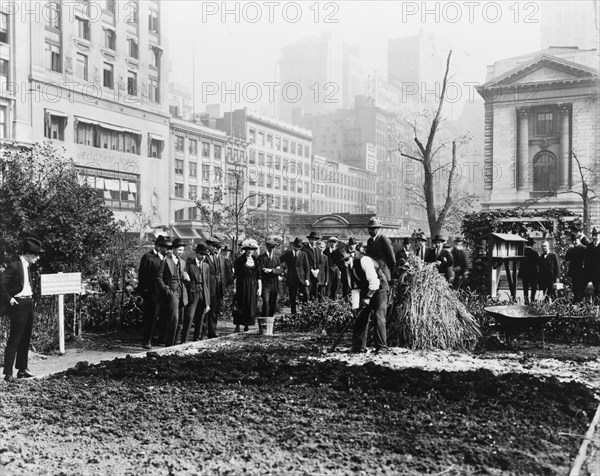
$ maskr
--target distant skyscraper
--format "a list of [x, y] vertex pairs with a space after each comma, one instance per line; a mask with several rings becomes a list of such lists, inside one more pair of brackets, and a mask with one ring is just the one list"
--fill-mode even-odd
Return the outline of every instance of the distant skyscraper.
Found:
[[557, 1], [540, 2], [541, 10], [540, 26], [541, 30], [541, 48], [545, 49], [554, 46], [576, 46], [582, 49], [599, 49], [598, 22], [598, 0], [572, 0], [567, 2]]
[[332, 112], [339, 108], [347, 108], [352, 107], [355, 95], [361, 94], [364, 82], [357, 48], [349, 46], [338, 40], [329, 32], [320, 36], [307, 38], [283, 47], [281, 51], [280, 72], [279, 117], [285, 121], [291, 121], [293, 109], [301, 109], [302, 113], [317, 114]]

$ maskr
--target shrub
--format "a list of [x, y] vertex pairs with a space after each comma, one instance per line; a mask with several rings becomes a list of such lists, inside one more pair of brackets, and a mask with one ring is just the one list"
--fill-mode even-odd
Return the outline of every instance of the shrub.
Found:
[[290, 314], [282, 316], [275, 320], [275, 331], [302, 332], [324, 332], [329, 335], [334, 335], [340, 332], [352, 317], [352, 313], [349, 303], [344, 300], [332, 300], [325, 298], [321, 301], [313, 300], [299, 306], [298, 312], [295, 316]]

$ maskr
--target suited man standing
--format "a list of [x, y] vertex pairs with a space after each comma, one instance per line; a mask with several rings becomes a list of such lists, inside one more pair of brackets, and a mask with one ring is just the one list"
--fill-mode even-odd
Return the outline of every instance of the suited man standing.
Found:
[[585, 268], [588, 282], [591, 281], [594, 288], [594, 304], [598, 305], [600, 302], [600, 230], [594, 226], [591, 233], [592, 241], [587, 246], [585, 261]]
[[308, 278], [309, 284], [307, 285], [309, 289], [308, 292], [309, 299], [314, 299], [318, 296], [319, 284], [319, 274], [322, 267], [323, 260], [322, 257], [322, 252], [317, 243], [321, 238], [317, 232], [313, 231], [307, 236], [309, 243], [302, 249], [307, 258], [310, 272]]
[[[351, 278], [346, 266], [337, 266], [340, 272], [340, 277], [342, 292], [342, 299], [349, 299], [350, 297], [352, 287]], [[356, 249], [357, 241], [351, 236], [345, 246], [346, 251], [350, 257], [355, 258], [357, 254]]]
[[207, 258], [210, 270], [210, 295], [211, 309], [209, 313], [210, 322], [208, 328], [208, 337], [213, 338], [218, 336], [216, 331], [218, 321], [221, 311], [221, 307], [226, 288], [233, 283], [231, 265], [221, 253], [221, 243], [219, 239], [215, 237], [210, 237], [206, 242], [212, 252]]
[[301, 250], [302, 244], [300, 239], [296, 238], [292, 245], [292, 249], [286, 251], [281, 255], [280, 260], [286, 271], [286, 283], [288, 287], [291, 311], [292, 315], [296, 315], [296, 309], [298, 292], [306, 292], [307, 288], [308, 276], [310, 272], [307, 258]]
[[142, 346], [146, 349], [151, 349], [151, 342], [152, 338], [160, 311], [161, 300], [162, 294], [158, 286], [157, 279], [159, 267], [166, 254], [167, 249], [172, 243], [169, 238], [159, 234], [155, 241], [154, 248], [143, 255], [140, 261], [138, 272], [138, 293], [143, 297], [143, 329]]
[[546, 295], [546, 299], [552, 298], [553, 300], [556, 296], [556, 291], [554, 287], [555, 283], [559, 282], [560, 278], [560, 265], [558, 256], [554, 253], [550, 251], [550, 246], [548, 241], [544, 241], [541, 246], [542, 250], [539, 260], [538, 279], [538, 285], [540, 290]]
[[426, 256], [430, 249], [426, 246], [427, 244], [427, 238], [423, 232], [418, 232], [415, 237], [416, 245], [415, 250], [415, 254], [420, 260], [424, 262]]
[[573, 301], [574, 303], [578, 303], [583, 300], [585, 289], [588, 283], [586, 270], [584, 266], [587, 249], [587, 247], [580, 242], [580, 238], [576, 233], [572, 233], [571, 236], [572, 245], [567, 251], [565, 255], [565, 260], [569, 262], [568, 275], [571, 279], [572, 287], [574, 296]]
[[337, 291], [339, 286], [340, 278], [340, 270], [337, 265], [331, 259], [331, 255], [338, 245], [339, 241], [337, 237], [333, 236], [328, 239], [326, 248], [323, 253], [327, 257], [328, 261], [328, 271], [329, 269], [328, 284], [327, 296], [334, 301], [337, 297]]
[[4, 381], [9, 382], [14, 382], [13, 371], [16, 357], [17, 378], [29, 378], [33, 376], [28, 369], [28, 355], [33, 325], [34, 309], [33, 291], [35, 286], [32, 279], [31, 266], [36, 263], [43, 252], [41, 243], [37, 238], [28, 237], [23, 240], [22, 252], [18, 259], [10, 263], [4, 272], [0, 273], [0, 315], [8, 314], [10, 327], [4, 355]]
[[210, 310], [210, 270], [206, 258], [210, 252], [208, 246], [200, 242], [195, 249], [196, 257], [187, 261], [187, 272], [190, 278], [188, 285], [188, 303], [184, 310], [183, 329], [181, 343], [185, 343], [189, 335], [192, 322], [194, 322], [194, 333], [193, 340], [196, 341], [206, 334], [207, 321], [207, 317]]
[[388, 284], [391, 279], [391, 272], [395, 269], [396, 261], [395, 254], [390, 239], [386, 236], [382, 234], [382, 224], [380, 220], [375, 217], [371, 217], [367, 225], [368, 230], [370, 237], [367, 242], [366, 254], [377, 262], [382, 271], [385, 274]]
[[165, 342], [166, 346], [171, 346], [176, 344], [178, 329], [184, 314], [183, 311], [188, 302], [187, 288], [187, 283], [190, 279], [186, 269], [186, 264], [182, 257], [185, 250], [185, 244], [178, 238], [173, 241], [171, 248], [171, 255], [162, 260], [159, 269], [157, 277], [157, 282], [163, 293], [165, 301], [166, 331]]
[[448, 269], [453, 267], [453, 260], [452, 255], [448, 249], [442, 248], [446, 240], [440, 235], [435, 235], [433, 240], [434, 248], [429, 249], [425, 257], [425, 263], [435, 263], [438, 271], [448, 280]]
[[266, 251], [260, 255], [257, 259], [262, 278], [262, 316], [267, 317], [273, 317], [276, 310], [278, 297], [280, 289], [280, 283], [282, 272], [282, 267], [280, 259], [273, 254], [277, 244], [274, 240], [267, 240], [265, 243], [266, 247]]
[[321, 263], [319, 267], [318, 282], [318, 290], [317, 295], [319, 300], [328, 297], [329, 290], [330, 286], [331, 267], [329, 259], [325, 253], [327, 245], [323, 241], [319, 241], [317, 245], [321, 252]]

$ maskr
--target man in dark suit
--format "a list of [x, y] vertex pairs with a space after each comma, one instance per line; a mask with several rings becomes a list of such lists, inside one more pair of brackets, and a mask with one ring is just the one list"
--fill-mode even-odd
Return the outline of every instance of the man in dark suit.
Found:
[[[346, 299], [350, 299], [350, 295], [352, 287], [351, 278], [346, 266], [338, 266], [340, 273], [340, 279], [342, 291], [342, 298]], [[355, 258], [357, 254], [356, 249], [357, 241], [352, 237], [350, 237], [345, 247], [346, 251], [350, 257]]]
[[187, 272], [190, 279], [188, 287], [188, 303], [184, 311], [183, 329], [181, 343], [186, 342], [190, 332], [192, 321], [194, 324], [194, 333], [193, 340], [197, 341], [207, 333], [206, 329], [208, 321], [207, 317], [210, 310], [210, 270], [206, 258], [210, 252], [208, 246], [200, 242], [195, 248], [196, 257], [187, 261]]
[[382, 234], [382, 224], [380, 220], [375, 217], [371, 217], [367, 225], [368, 230], [370, 237], [367, 242], [366, 254], [378, 263], [388, 282], [391, 282], [391, 272], [395, 269], [396, 261], [392, 244], [388, 237]]
[[340, 266], [346, 266], [354, 287], [360, 289], [360, 305], [354, 326], [352, 351], [356, 353], [362, 353], [367, 351], [367, 331], [370, 318], [374, 320], [374, 339], [376, 352], [385, 352], [387, 348], [386, 315], [387, 311], [389, 291], [389, 285], [383, 270], [373, 258], [364, 255], [361, 259], [351, 258], [344, 248], [339, 248], [332, 255], [332, 260]]
[[280, 260], [286, 270], [286, 282], [288, 287], [291, 311], [292, 314], [296, 314], [296, 308], [298, 292], [306, 292], [309, 272], [308, 262], [303, 252], [301, 251], [302, 243], [300, 239], [296, 238], [293, 243], [292, 249], [288, 250], [281, 255]]
[[0, 273], [0, 315], [8, 314], [10, 327], [4, 355], [4, 380], [8, 382], [14, 382], [13, 371], [16, 357], [17, 378], [29, 378], [33, 376], [28, 369], [28, 355], [33, 325], [34, 307], [33, 293], [35, 288], [30, 267], [36, 263], [43, 252], [40, 241], [32, 237], [26, 237], [23, 242], [20, 258], [10, 263], [4, 272]]
[[319, 284], [319, 273], [322, 266], [322, 252], [317, 243], [321, 238], [317, 232], [313, 231], [307, 236], [309, 243], [302, 249], [307, 258], [310, 271], [308, 279], [309, 283], [308, 285], [309, 291], [309, 299], [314, 299], [318, 296]]
[[433, 240], [434, 248], [429, 249], [425, 257], [425, 263], [435, 263], [438, 271], [441, 274], [448, 280], [448, 269], [453, 266], [453, 259], [449, 250], [442, 247], [446, 240], [440, 235], [435, 235]]
[[539, 288], [545, 295], [547, 299], [556, 298], [556, 290], [554, 286], [560, 279], [560, 265], [558, 256], [554, 253], [550, 251], [550, 246], [548, 241], [544, 241], [541, 246], [542, 250], [539, 260], [538, 283]]
[[423, 262], [430, 249], [427, 246], [427, 238], [423, 232], [419, 231], [414, 235], [416, 244], [415, 249], [415, 255]]
[[138, 293], [142, 296], [144, 305], [143, 314], [143, 333], [142, 344], [145, 349], [151, 349], [151, 340], [153, 336], [157, 320], [160, 312], [161, 294], [160, 289], [156, 280], [161, 261], [164, 259], [167, 249], [172, 244], [169, 238], [159, 234], [155, 241], [154, 248], [143, 255], [140, 261], [138, 272]]
[[329, 259], [325, 253], [327, 247], [324, 241], [320, 241], [317, 245], [321, 252], [321, 262], [319, 266], [318, 283], [318, 290], [317, 295], [320, 300], [329, 296], [330, 281], [329, 281], [331, 274], [331, 265]]
[[590, 244], [587, 246], [585, 262], [585, 268], [588, 282], [591, 281], [594, 289], [594, 304], [600, 304], [600, 230], [594, 226], [591, 233], [592, 240]]
[[227, 287], [232, 284], [231, 264], [227, 261], [221, 253], [221, 243], [219, 239], [215, 237], [211, 237], [205, 241], [212, 253], [206, 258], [210, 269], [210, 294], [211, 309], [209, 312], [208, 338], [213, 338], [218, 336], [216, 329], [221, 310], [222, 301]]
[[565, 260], [569, 262], [568, 275], [571, 279], [571, 283], [574, 296], [572, 301], [577, 304], [583, 300], [586, 287], [588, 282], [587, 275], [584, 265], [587, 251], [587, 247], [580, 242], [580, 238], [576, 233], [572, 233], [570, 237], [572, 242], [572, 246], [567, 251], [565, 255]]
[[186, 264], [182, 257], [185, 250], [185, 244], [178, 238], [173, 241], [171, 248], [171, 255], [162, 260], [159, 269], [157, 277], [157, 283], [162, 291], [165, 300], [166, 326], [166, 333], [165, 340], [166, 346], [171, 346], [176, 344], [177, 336], [177, 332], [183, 316], [183, 311], [188, 301], [187, 288], [187, 283], [190, 279], [186, 269]]
[[273, 240], [267, 240], [265, 243], [266, 247], [266, 251], [260, 255], [257, 259], [262, 278], [262, 316], [267, 317], [273, 317], [277, 307], [277, 301], [280, 289], [280, 282], [282, 271], [282, 266], [279, 257], [275, 256], [274, 253], [277, 243]]
[[328, 268], [329, 272], [328, 281], [328, 289], [326, 294], [330, 299], [335, 300], [337, 297], [337, 291], [339, 286], [340, 278], [340, 270], [336, 264], [331, 261], [331, 255], [338, 245], [339, 240], [336, 236], [331, 236], [327, 242], [327, 246], [323, 253], [328, 259]]
[[467, 256], [465, 251], [463, 248], [463, 241], [464, 241], [462, 237], [456, 237], [453, 241], [454, 245], [451, 251], [452, 256], [453, 260], [454, 278], [452, 283], [454, 288], [457, 289], [459, 288], [467, 276]]
[[527, 237], [527, 244], [524, 249], [524, 257], [519, 264], [518, 276], [522, 281], [525, 305], [533, 304], [537, 290], [537, 284], [539, 264], [539, 254], [534, 248], [535, 240], [531, 237]]

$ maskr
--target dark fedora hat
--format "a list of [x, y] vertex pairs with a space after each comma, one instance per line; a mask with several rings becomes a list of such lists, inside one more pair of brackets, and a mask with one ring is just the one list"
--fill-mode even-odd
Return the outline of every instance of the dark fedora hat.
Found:
[[42, 246], [41, 241], [33, 237], [25, 237], [23, 240], [23, 246], [22, 246], [24, 254], [40, 254], [44, 252]]
[[196, 245], [195, 252], [203, 255], [207, 255], [210, 254], [210, 251], [207, 245], [203, 243], [199, 243]]
[[165, 246], [165, 242], [171, 239], [168, 236], [164, 235], [158, 235], [155, 240], [155, 245], [161, 246]]
[[591, 232], [591, 235], [596, 235], [600, 234], [600, 232], [598, 228], [594, 226]]
[[383, 226], [381, 221], [376, 217], [371, 217], [367, 225], [367, 228], [380, 228]]
[[269, 247], [276, 247], [278, 243], [274, 240], [273, 239], [269, 239], [265, 241], [265, 245]]
[[336, 263], [338, 263], [346, 260], [347, 259], [351, 258], [351, 255], [343, 248], [336, 248], [331, 254], [331, 260]]
[[404, 239], [403, 237], [402, 244], [405, 245], [410, 245], [411, 241], [411, 239], [406, 237]]
[[446, 239], [441, 236], [442, 235], [436, 234], [433, 239], [432, 242], [434, 243], [438, 242], [442, 242], [442, 243], [446, 241]]
[[186, 245], [181, 238], [175, 238], [172, 242], [170, 246], [171, 249], [175, 249], [182, 246], [186, 246]]
[[297, 237], [298, 238], [295, 238], [292, 244], [293, 247], [297, 248], [301, 248], [303, 243], [301, 239]]
[[453, 242], [458, 243], [464, 242], [464, 239], [460, 236], [458, 236], [454, 238]]
[[427, 241], [427, 239], [424, 233], [423, 232], [419, 232], [418, 234], [417, 232], [415, 239], [418, 241]]
[[357, 241], [352, 237], [350, 237], [347, 242], [347, 245], [356, 245], [357, 243]]
[[221, 242], [219, 238], [214, 236], [212, 236], [207, 239], [206, 240], [206, 244], [211, 245], [215, 247], [219, 248], [222, 246]]
[[313, 230], [313, 231], [309, 232], [311, 233], [306, 237], [310, 240], [320, 240], [321, 238], [321, 236], [317, 232]]

